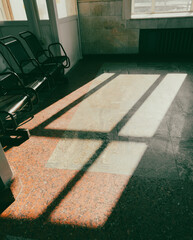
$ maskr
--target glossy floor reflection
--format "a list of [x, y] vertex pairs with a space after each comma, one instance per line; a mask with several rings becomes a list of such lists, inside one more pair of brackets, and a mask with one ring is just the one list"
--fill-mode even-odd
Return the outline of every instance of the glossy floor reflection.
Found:
[[15, 176], [11, 190], [16, 200], [0, 215], [0, 239], [16, 239], [20, 240], [29, 239], [158, 239], [192, 239], [193, 233], [192, 223], [193, 191], [193, 156], [192, 147], [193, 71], [191, 62], [129, 61], [125, 58], [99, 58], [85, 58], [68, 74], [69, 84], [59, 82], [58, 87], [49, 93], [42, 93], [40, 106], [36, 109], [35, 118], [24, 126], [31, 131], [31, 138], [20, 146], [9, 149], [6, 154]]

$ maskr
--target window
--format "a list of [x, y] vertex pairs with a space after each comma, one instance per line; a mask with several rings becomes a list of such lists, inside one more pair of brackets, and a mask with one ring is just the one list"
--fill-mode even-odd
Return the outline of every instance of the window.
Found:
[[193, 11], [193, 0], [132, 0], [132, 17], [133, 15], [150, 14], [163, 14], [169, 13], [167, 14], [174, 13], [185, 13], [189, 12], [189, 13]]
[[56, 3], [58, 15], [59, 20], [61, 18], [72, 16], [75, 15], [77, 15], [76, 5], [76, 1], [74, 0], [56, 0]]
[[40, 20], [47, 20], [49, 19], [47, 7], [46, 0], [36, 0], [37, 4], [38, 12], [39, 12], [39, 16]]
[[24, 5], [23, 0], [1, 0], [0, 3], [0, 21], [4, 21], [21, 20], [27, 20], [25, 9]]

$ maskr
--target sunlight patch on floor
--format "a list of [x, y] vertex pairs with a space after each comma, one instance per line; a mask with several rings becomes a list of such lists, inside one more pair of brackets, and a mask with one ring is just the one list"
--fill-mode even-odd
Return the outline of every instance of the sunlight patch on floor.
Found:
[[104, 226], [106, 222], [111, 214], [113, 209], [116, 205], [120, 198], [130, 178], [125, 175], [120, 175], [100, 173], [86, 173], [82, 179], [77, 183], [69, 193], [66, 198], [62, 199], [59, 205], [52, 212], [49, 217], [49, 222], [56, 224], [61, 224], [78, 226], [90, 228], [92, 229]]
[[[73, 217], [69, 211], [69, 223], [81, 226], [87, 225], [87, 228], [92, 221], [92, 227], [96, 227], [104, 225], [121, 195], [124, 189], [124, 185], [128, 182], [141, 160], [148, 147], [147, 143], [135, 142], [134, 138], [130, 141], [122, 141], [116, 140], [120, 135], [136, 137], [152, 137], [165, 115], [186, 77], [186, 74], [167, 74], [147, 99], [128, 121], [120, 132], [109, 134], [116, 124], [120, 122], [133, 106], [138, 103], [147, 91], [160, 76], [156, 75], [130, 74], [132, 75], [119, 75], [107, 84], [81, 102], [67, 129], [75, 134], [72, 138], [65, 138], [61, 139], [46, 165], [47, 168], [54, 168], [81, 171], [87, 164], [86, 173], [76, 184], [68, 196], [67, 201], [74, 202], [77, 197], [74, 198], [79, 188], [83, 188], [88, 174], [94, 173], [96, 177], [95, 184], [98, 185], [97, 178], [97, 174], [108, 174], [122, 177], [126, 177], [123, 183], [116, 186], [116, 192], [109, 200], [101, 196], [109, 196], [109, 185], [111, 183], [104, 179], [105, 183], [101, 188], [97, 187], [97, 189], [101, 189], [102, 193], [94, 190], [93, 186], [88, 186], [82, 198], [83, 202], [79, 201]], [[51, 222], [66, 222], [62, 215], [58, 218], [60, 210], [65, 208], [65, 214], [68, 214], [68, 208], [66, 208], [66, 200], [63, 199], [57, 209], [53, 211], [50, 217]], [[96, 131], [101, 133], [101, 140], [89, 139], [89, 135], [86, 135], [86, 131], [91, 133]], [[101, 202], [92, 199], [92, 191], [102, 198]], [[95, 209], [97, 208], [101, 209], [93, 214], [86, 212], [89, 209]], [[96, 81], [92, 81], [95, 86], [102, 81], [100, 77]], [[79, 134], [85, 132], [85, 139], [79, 139]], [[106, 140], [107, 144], [104, 149], [99, 150]], [[75, 216], [81, 216], [78, 220]], [[107, 184], [108, 190], [104, 189]], [[91, 201], [84, 201], [91, 198]], [[93, 157], [97, 152], [97, 157]], [[82, 197], [77, 194], [81, 200]]]
[[[131, 176], [141, 159], [147, 147], [146, 143], [120, 142], [115, 141], [110, 143], [93, 163], [88, 170], [92, 172], [100, 172], [116, 174], [123, 174]], [[45, 167], [61, 169], [77, 170], [81, 170], [84, 165], [90, 160], [92, 156], [95, 152], [101, 145], [102, 141], [91, 140], [69, 139], [65, 139], [60, 141], [56, 148], [54, 152], [48, 161]]]
[[[139, 99], [149, 88], [157, 79], [160, 75], [148, 75], [138, 74], [130, 75], [120, 74], [112, 80], [107, 84], [101, 88], [84, 100], [82, 101], [67, 128], [69, 130], [94, 131], [110, 131], [122, 118], [133, 106]], [[106, 74], [102, 74], [102, 75], [94, 80], [91, 86], [91, 89], [103, 81]]]
[[188, 74], [167, 74], [163, 81], [159, 85], [138, 110], [131, 118], [122, 129], [119, 134], [123, 136], [142, 137], [152, 137], [155, 133], [166, 113], [184, 81], [187, 75]]
[[101, 145], [103, 140], [99, 141], [95, 140], [90, 140], [70, 139], [62, 139], [58, 144], [49, 160], [48, 161], [46, 165], [46, 167], [52, 168], [63, 169], [80, 170], [89, 160], [95, 152]]
[[100, 172], [116, 174], [124, 174], [129, 176], [133, 176], [132, 175], [140, 161], [144, 153], [148, 146], [144, 143], [126, 142], [121, 142], [113, 141], [115, 142], [111, 142], [98, 158], [94, 164], [90, 167], [89, 171], [96, 172]]

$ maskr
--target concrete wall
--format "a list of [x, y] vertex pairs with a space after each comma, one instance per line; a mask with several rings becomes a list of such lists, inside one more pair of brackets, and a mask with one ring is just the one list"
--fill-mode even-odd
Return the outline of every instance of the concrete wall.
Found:
[[64, 72], [67, 72], [80, 60], [81, 56], [81, 52], [80, 45], [79, 40], [80, 42], [78, 24], [78, 20], [77, 16], [72, 16], [70, 17], [64, 18], [59, 20], [58, 27], [58, 29], [59, 39], [65, 50], [70, 59], [71, 65], [71, 67]]
[[123, 0], [78, 0], [78, 5], [80, 21], [81, 38], [82, 46], [82, 50], [83, 54], [127, 54], [138, 53], [140, 29], [167, 28], [184, 28], [193, 27], [193, 18], [191, 17], [170, 18], [156, 19], [133, 19], [127, 20], [123, 19]]

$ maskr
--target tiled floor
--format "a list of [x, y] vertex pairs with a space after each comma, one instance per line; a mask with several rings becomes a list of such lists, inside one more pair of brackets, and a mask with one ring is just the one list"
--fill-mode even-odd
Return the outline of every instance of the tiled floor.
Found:
[[35, 118], [23, 126], [30, 129], [31, 135], [30, 139], [19, 146], [8, 149], [6, 154], [14, 174], [14, 180], [10, 189], [1, 194], [7, 201], [8, 208], [0, 214], [0, 239], [4, 240], [71, 239], [130, 239], [153, 240], [157, 239], [192, 240], [193, 236], [193, 108], [193, 62], [176, 62], [127, 60], [127, 57], [103, 58], [84, 58], [68, 75], [69, 83], [59, 83], [57, 88], [48, 93], [42, 93], [40, 105], [36, 109]]

